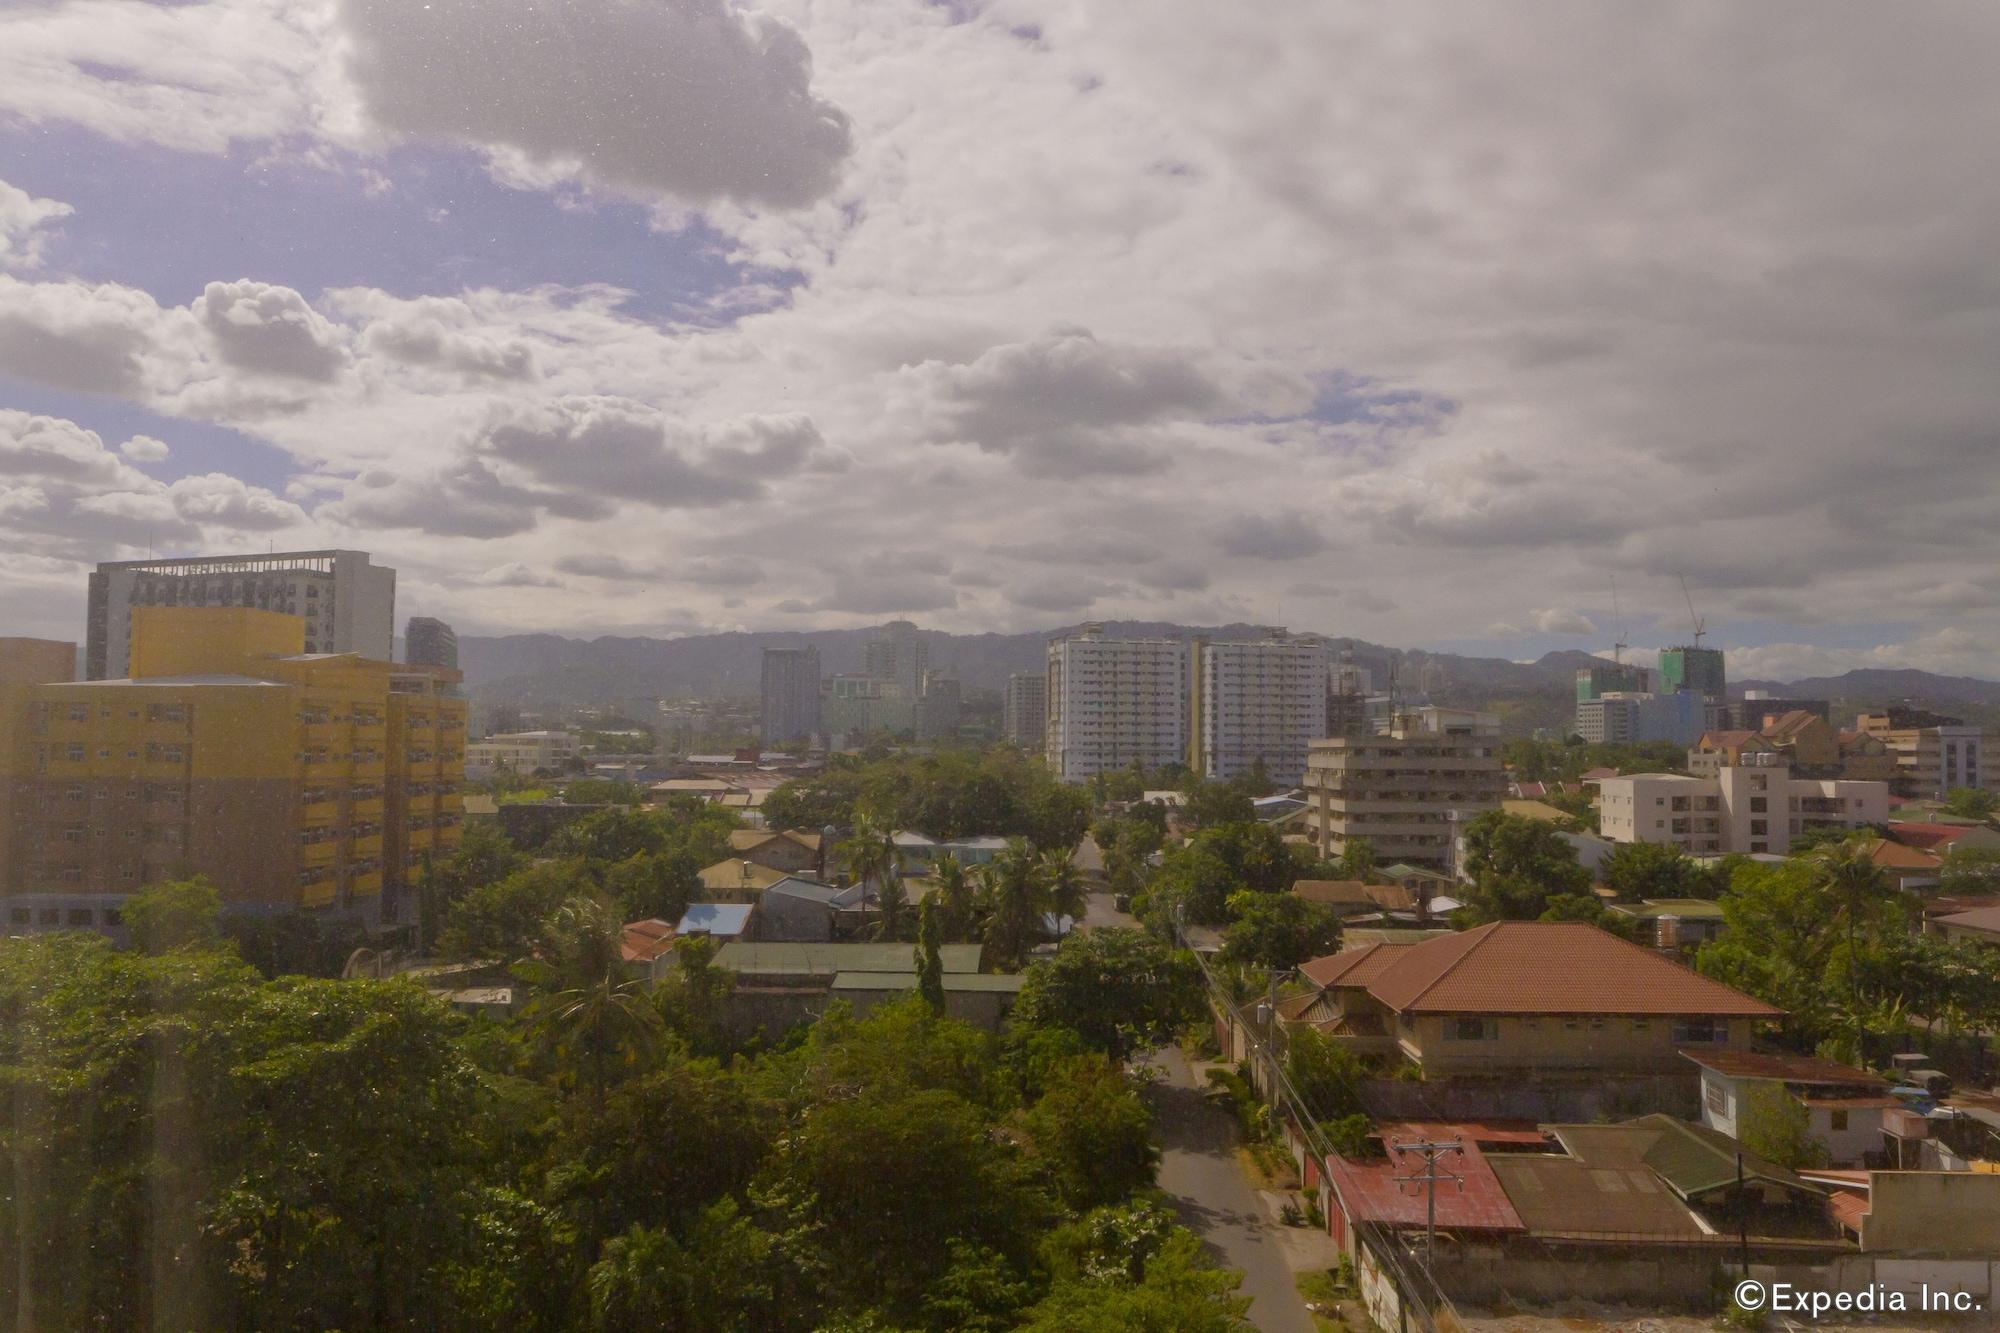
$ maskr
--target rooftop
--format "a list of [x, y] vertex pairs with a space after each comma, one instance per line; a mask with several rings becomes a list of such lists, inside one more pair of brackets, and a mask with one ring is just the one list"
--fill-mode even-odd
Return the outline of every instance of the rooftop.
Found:
[[753, 906], [746, 904], [691, 903], [675, 928], [680, 935], [699, 933], [732, 937], [741, 935], [747, 927]]
[[1440, 1164], [1460, 1177], [1458, 1187], [1435, 1190], [1436, 1225], [1444, 1229], [1518, 1233], [1526, 1229], [1476, 1141], [1447, 1125], [1385, 1125], [1380, 1128], [1387, 1152], [1386, 1158], [1354, 1161], [1335, 1155], [1326, 1160], [1327, 1175], [1349, 1215], [1357, 1222], [1420, 1227], [1426, 1224], [1427, 1192], [1397, 1179], [1423, 1170], [1422, 1156], [1395, 1151], [1393, 1143], [1422, 1136], [1437, 1139], [1458, 1139], [1463, 1145], [1461, 1154], [1448, 1154]]
[[1935, 924], [1965, 930], [2000, 935], [2000, 907], [1987, 907], [1957, 913], [1939, 918]]
[[1815, 1056], [1742, 1050], [1687, 1050], [1682, 1053], [1697, 1065], [1731, 1078], [1762, 1079], [1814, 1086], [1886, 1086], [1887, 1080], [1866, 1071]]
[[1534, 1234], [1557, 1236], [1643, 1235], [1666, 1239], [1681, 1236], [1693, 1241], [1707, 1234], [1688, 1209], [1646, 1165], [1595, 1166], [1568, 1156], [1508, 1153], [1487, 1160], [1521, 1222]]
[[[830, 977], [842, 972], [912, 972], [916, 969], [914, 946], [900, 943], [754, 943], [737, 941], [725, 945], [716, 953], [715, 965], [746, 975], [821, 975]], [[940, 946], [940, 959], [945, 974], [978, 973], [981, 945], [949, 944]]]
[[1776, 1017], [1781, 1011], [1584, 922], [1496, 922], [1412, 945], [1378, 944], [1309, 962], [1299, 970], [1319, 985], [1361, 986], [1392, 1011], [1424, 1013], [1682, 1015]]
[[[833, 991], [880, 991], [913, 989], [917, 983], [914, 971], [879, 972], [843, 970], [833, 977], [832, 986]], [[1026, 978], [1019, 974], [988, 974], [947, 971], [941, 979], [945, 992], [1017, 994]]]

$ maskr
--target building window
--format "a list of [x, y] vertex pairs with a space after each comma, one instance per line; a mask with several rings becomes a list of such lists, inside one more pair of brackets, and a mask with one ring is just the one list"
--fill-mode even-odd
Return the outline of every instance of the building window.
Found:
[[1845, 1109], [1835, 1109], [1830, 1112], [1830, 1128], [1832, 1132], [1846, 1132], [1849, 1127], [1849, 1112]]
[[1750, 804], [1751, 813], [1761, 814], [1767, 812], [1768, 797], [1751, 797]]
[[1674, 1029], [1675, 1042], [1694, 1044], [1726, 1044], [1728, 1039], [1728, 1024], [1709, 1018], [1686, 1018], [1676, 1022]]
[[94, 914], [90, 908], [71, 908], [67, 914], [67, 924], [74, 927], [79, 926], [87, 927], [94, 923]]
[[1449, 1020], [1451, 1038], [1460, 1041], [1476, 1041], [1495, 1040], [1498, 1036], [1498, 1020], [1476, 1017], [1457, 1017]]
[[9, 910], [9, 923], [15, 925], [26, 925], [32, 922], [32, 910], [24, 907], [14, 907]]
[[1705, 1091], [1705, 1099], [1708, 1110], [1717, 1115], [1727, 1115], [1727, 1094], [1719, 1082], [1708, 1082]]

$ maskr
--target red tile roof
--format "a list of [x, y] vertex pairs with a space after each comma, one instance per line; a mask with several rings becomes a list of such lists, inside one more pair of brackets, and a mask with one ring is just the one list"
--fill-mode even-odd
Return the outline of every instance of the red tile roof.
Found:
[[1943, 848], [1980, 826], [1892, 821], [1887, 825], [1891, 835], [1898, 841], [1910, 846], [1928, 850]]
[[1893, 869], [1937, 869], [1941, 860], [1934, 853], [1885, 838], [1875, 838], [1865, 845], [1871, 858], [1877, 865]]
[[[1386, 1144], [1419, 1134], [1434, 1139], [1462, 1139], [1463, 1153], [1446, 1155], [1439, 1164], [1460, 1177], [1460, 1186], [1441, 1184], [1435, 1191], [1436, 1223], [1440, 1228], [1494, 1232], [1519, 1232], [1527, 1230], [1473, 1138], [1455, 1135], [1451, 1125], [1384, 1125], [1380, 1132]], [[1423, 1171], [1422, 1156], [1390, 1150], [1386, 1158], [1357, 1162], [1335, 1155], [1326, 1160], [1326, 1173], [1346, 1214], [1353, 1220], [1395, 1226], [1424, 1226], [1428, 1191], [1423, 1185], [1397, 1181], [1395, 1177]]]
[[1697, 1065], [1729, 1077], [1765, 1079], [1805, 1085], [1830, 1086], [1887, 1086], [1887, 1080], [1867, 1071], [1810, 1055], [1759, 1052], [1744, 1050], [1686, 1050], [1681, 1053]]
[[673, 949], [677, 930], [673, 924], [660, 919], [645, 919], [626, 924], [621, 930], [621, 954], [626, 962], [647, 962]]
[[1369, 980], [1399, 959], [1400, 951], [1412, 946], [1378, 943], [1347, 950], [1340, 953], [1310, 960], [1297, 968], [1300, 974], [1323, 989], [1333, 988], [1337, 985], [1366, 986]]
[[1782, 1012], [1721, 983], [1701, 976], [1646, 949], [1582, 922], [1508, 922], [1403, 946], [1374, 946], [1395, 953], [1393, 961], [1371, 965], [1365, 978], [1353, 975], [1360, 960], [1345, 970], [1341, 985], [1364, 984], [1372, 996], [1393, 1011], [1423, 1013], [1686, 1015], [1774, 1017]]

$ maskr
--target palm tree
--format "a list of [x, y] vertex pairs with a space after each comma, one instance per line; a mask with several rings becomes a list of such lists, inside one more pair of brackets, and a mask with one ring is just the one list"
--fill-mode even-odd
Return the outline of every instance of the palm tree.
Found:
[[1006, 850], [987, 865], [982, 876], [991, 914], [985, 932], [987, 961], [999, 967], [1018, 968], [1034, 940], [1044, 908], [1043, 884], [1033, 850], [1023, 838], [1010, 839]]
[[973, 886], [964, 866], [955, 856], [945, 853], [937, 859], [932, 874], [940, 910], [940, 928], [943, 936], [954, 943], [968, 939], [973, 923]]
[[891, 829], [869, 816], [858, 818], [852, 833], [841, 846], [841, 862], [844, 870], [856, 883], [874, 885], [881, 914], [879, 930], [884, 938], [893, 939], [900, 930], [904, 901], [899, 880], [900, 859]]
[[660, 1030], [660, 1016], [646, 996], [642, 982], [625, 977], [618, 913], [603, 899], [580, 895], [567, 900], [546, 922], [538, 960], [519, 969], [548, 990], [533, 1024], [561, 1059], [580, 1052], [587, 1061], [596, 1105], [603, 1109], [609, 1057], [621, 1047], [631, 1058], [651, 1048]]
[[1892, 899], [1895, 892], [1882, 868], [1863, 850], [1859, 840], [1853, 839], [1823, 847], [1813, 854], [1819, 886], [1835, 900], [1847, 943], [1847, 965], [1850, 987], [1848, 1010], [1856, 1029], [1853, 1037], [1858, 1051], [1863, 1010], [1860, 995], [1860, 974], [1857, 941], [1863, 922], [1872, 920], [1878, 909]]
[[1041, 855], [1039, 864], [1049, 909], [1057, 917], [1057, 927], [1060, 935], [1062, 918], [1081, 919], [1086, 906], [1086, 886], [1081, 872], [1074, 863], [1072, 852], [1053, 847]]

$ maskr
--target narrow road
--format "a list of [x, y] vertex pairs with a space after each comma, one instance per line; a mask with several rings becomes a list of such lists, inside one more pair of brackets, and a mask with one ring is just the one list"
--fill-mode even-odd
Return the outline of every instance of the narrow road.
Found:
[[1184, 1224], [1201, 1236], [1223, 1265], [1243, 1271], [1242, 1294], [1252, 1297], [1249, 1318], [1264, 1333], [1315, 1333], [1314, 1324], [1297, 1291], [1276, 1232], [1278, 1224], [1269, 1218], [1236, 1159], [1237, 1128], [1227, 1113], [1207, 1103], [1181, 1051], [1169, 1046], [1145, 1058], [1162, 1074], [1146, 1091], [1163, 1149], [1158, 1185], [1173, 1197]]

